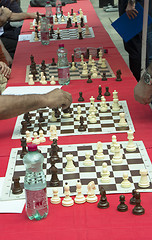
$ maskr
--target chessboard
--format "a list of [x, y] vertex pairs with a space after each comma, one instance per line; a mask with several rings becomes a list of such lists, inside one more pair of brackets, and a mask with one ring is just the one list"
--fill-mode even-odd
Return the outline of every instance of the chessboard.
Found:
[[[88, 118], [89, 112], [90, 102], [76, 103], [72, 103], [70, 107], [71, 114], [70, 118], [64, 118], [62, 111], [60, 116], [57, 120], [57, 122], [50, 122], [51, 115], [52, 109], [46, 108], [36, 110], [30, 112], [31, 117], [30, 121], [32, 125], [26, 128], [32, 133], [38, 131], [39, 125], [38, 118], [39, 120], [39, 112], [42, 111], [43, 113], [43, 117], [45, 118], [45, 122], [41, 122], [45, 137], [50, 137], [50, 133], [49, 130], [51, 125], [56, 125], [57, 129], [57, 136], [79, 135], [98, 134], [105, 134], [112, 133], [127, 132], [130, 128], [134, 133], [134, 128], [130, 114], [128, 108], [126, 101], [119, 101], [120, 109], [119, 111], [112, 111], [112, 101], [106, 103], [108, 107], [107, 112], [100, 112], [100, 103], [96, 101], [94, 105], [97, 110], [96, 116], [97, 122], [93, 124], [89, 122]], [[26, 136], [20, 133], [21, 129], [21, 123], [24, 119], [24, 114], [18, 116], [12, 137], [12, 139], [21, 139], [22, 136]], [[81, 114], [84, 119], [84, 124], [86, 127], [86, 131], [80, 132], [78, 128], [80, 124], [76, 119], [77, 113], [77, 107], [80, 106], [82, 111]], [[120, 112], [124, 112], [127, 125], [126, 127], [120, 127], [118, 123], [120, 119], [119, 114]]]
[[[60, 30], [60, 37], [61, 39], [59, 40], [66, 40], [79, 39], [79, 35], [77, 27], [76, 29], [66, 29]], [[82, 28], [82, 35], [84, 39], [87, 38], [93, 38], [95, 37], [94, 32], [92, 27], [89, 27], [89, 30], [90, 34], [86, 35], [85, 34], [85, 30], [86, 32], [85, 28]], [[57, 32], [57, 30], [54, 30], [54, 34], [52, 34], [53, 38], [49, 40], [51, 41], [58, 40], [57, 37], [58, 37]], [[35, 40], [35, 32], [32, 32], [30, 42], [38, 42], [36, 41]], [[41, 36], [39, 31], [38, 35], [39, 37], [39, 41], [41, 41]]]
[[[111, 142], [102, 143], [104, 158], [103, 160], [98, 160], [94, 157], [97, 151], [97, 143], [64, 145], [60, 145], [58, 154], [60, 158], [60, 162], [55, 164], [58, 170], [58, 178], [61, 184], [57, 187], [59, 192], [59, 196], [64, 196], [64, 186], [66, 182], [69, 184], [70, 188], [71, 195], [76, 195], [76, 184], [79, 179], [82, 185], [82, 190], [83, 194], [87, 194], [87, 185], [90, 181], [94, 181], [96, 188], [95, 193], [99, 195], [99, 189], [101, 185], [105, 188], [107, 194], [122, 193], [130, 193], [133, 189], [137, 189], [142, 192], [152, 192], [152, 165], [144, 145], [142, 141], [134, 141], [136, 148], [135, 152], [126, 152], [127, 141], [119, 142], [121, 151], [123, 158], [123, 162], [120, 164], [113, 164], [111, 160], [113, 155], [110, 150]], [[21, 148], [13, 148], [11, 152], [5, 179], [2, 192], [1, 200], [7, 200], [20, 199], [25, 198], [25, 193], [24, 188], [23, 193], [16, 195], [12, 194], [13, 185], [12, 178], [15, 177], [20, 177], [20, 186], [23, 188], [24, 184], [25, 168], [22, 160], [20, 157]], [[51, 165], [49, 161], [50, 157], [50, 153], [51, 147], [47, 145], [37, 147], [41, 150], [44, 157], [43, 170], [45, 174], [47, 183], [47, 191], [48, 197], [52, 197], [52, 187], [50, 187], [51, 173], [50, 175], [49, 170]], [[140, 188], [138, 184], [140, 180], [140, 175], [139, 171], [142, 169], [148, 169], [148, 178], [151, 185], [147, 188]], [[101, 183], [101, 173], [103, 161], [107, 163], [108, 169], [110, 172], [110, 183]], [[65, 167], [67, 162], [66, 159], [66, 155], [70, 153], [73, 155], [74, 164], [76, 168], [74, 172], [66, 172]], [[121, 183], [123, 179], [123, 173], [128, 173], [129, 179], [131, 183], [131, 188], [122, 188]], [[91, 160], [93, 161], [92, 166], [87, 167], [82, 164], [85, 159], [85, 153], [89, 151]]]
[[[103, 73], [106, 73], [106, 77], [109, 78], [114, 78], [115, 76], [109, 64], [106, 59], [106, 66], [105, 68], [101, 68], [101, 64], [98, 64], [98, 61], [95, 61], [95, 65], [97, 68], [97, 77], [95, 78], [102, 78]], [[81, 63], [82, 62], [75, 62], [76, 70], [70, 70], [70, 80], [80, 80], [88, 78], [82, 76], [83, 67]], [[58, 81], [58, 71], [57, 66], [51, 66], [51, 64], [45, 64], [46, 66], [45, 72], [46, 76], [46, 81], [50, 82], [51, 80], [51, 76], [54, 76], [54, 80], [57, 81]], [[40, 82], [41, 80], [41, 64], [36, 64], [36, 69], [37, 71], [36, 78], [35, 82]], [[29, 82], [29, 74], [31, 74], [30, 65], [27, 65], [26, 72], [26, 77], [25, 82]], [[92, 66], [88, 66], [88, 72], [90, 71], [91, 67]], [[70, 64], [70, 69], [71, 67], [71, 62]]]

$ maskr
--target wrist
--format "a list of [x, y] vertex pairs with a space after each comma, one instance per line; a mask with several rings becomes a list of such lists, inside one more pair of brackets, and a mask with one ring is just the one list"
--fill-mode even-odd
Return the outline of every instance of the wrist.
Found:
[[132, 7], [136, 2], [135, 0], [128, 0], [128, 5], [129, 3]]

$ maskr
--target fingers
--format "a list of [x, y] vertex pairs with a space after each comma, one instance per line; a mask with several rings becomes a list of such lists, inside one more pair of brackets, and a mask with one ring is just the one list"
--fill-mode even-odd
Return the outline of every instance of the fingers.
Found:
[[135, 8], [134, 10], [130, 10], [126, 11], [126, 13], [129, 19], [133, 18], [133, 20], [136, 16], [137, 17], [138, 12]]
[[4, 75], [5, 77], [9, 78], [11, 71], [11, 70], [5, 63], [1, 62], [0, 61], [1, 70], [0, 68], [0, 73]]

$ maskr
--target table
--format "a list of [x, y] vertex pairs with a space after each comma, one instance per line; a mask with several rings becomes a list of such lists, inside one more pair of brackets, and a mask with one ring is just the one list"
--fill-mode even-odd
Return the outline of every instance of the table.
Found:
[[[110, 204], [109, 208], [104, 210], [98, 209], [96, 204], [85, 203], [84, 205], [77, 205], [67, 208], [61, 206], [61, 204], [54, 206], [49, 201], [49, 214], [47, 218], [39, 222], [29, 221], [26, 216], [25, 209], [22, 214], [0, 214], [0, 231], [2, 240], [8, 239], [13, 240], [17, 238], [26, 238], [26, 240], [44, 239], [49, 238], [53, 240], [66, 239], [71, 239], [76, 240], [80, 239], [87, 240], [95, 240], [101, 238], [111, 240], [125, 239], [123, 240], [147, 239], [151, 239], [151, 220], [152, 210], [151, 206], [152, 198], [152, 193], [141, 194], [142, 204], [146, 211], [144, 215], [140, 216], [135, 216], [131, 213], [133, 206], [129, 205], [129, 200], [132, 194], [125, 194], [126, 202], [129, 208], [128, 212], [122, 213], [118, 212], [116, 208], [119, 203], [119, 196], [116, 194], [107, 196]], [[96, 15], [91, 3], [87, 0], [83, 0], [75, 4], [65, 5], [65, 11], [68, 12], [72, 7], [77, 10], [81, 7], [84, 12], [87, 16], [89, 25], [94, 28], [95, 35], [95, 39], [79, 41], [64, 41], [65, 46], [68, 50], [69, 61], [75, 47], [89, 46], [98, 47], [101, 45], [105, 48], [108, 48], [108, 54], [105, 56], [115, 74], [117, 69], [121, 68], [123, 81], [118, 83], [114, 79], [110, 79], [106, 82], [103, 82], [99, 79], [94, 80], [92, 84], [87, 84], [85, 79], [80, 82], [74, 80], [67, 86], [62, 89], [68, 91], [72, 94], [73, 102], [77, 102], [79, 90], [83, 92], [83, 96], [87, 102], [92, 94], [95, 98], [98, 94], [98, 86], [101, 85], [104, 92], [106, 86], [109, 86], [111, 94], [116, 88], [120, 100], [127, 100], [128, 105], [135, 129], [135, 140], [143, 140], [150, 158], [152, 159], [152, 145], [151, 141], [152, 129], [150, 120], [152, 115], [150, 108], [135, 102], [133, 94], [133, 89], [136, 84], [136, 82], [130, 71], [115, 47]], [[57, 61], [56, 52], [61, 41], [56, 41], [47, 46], [43, 46], [39, 43], [19, 42], [17, 48], [13, 64], [11, 77], [8, 82], [8, 86], [23, 86], [27, 85], [25, 82], [26, 65], [30, 64], [30, 55], [33, 54], [37, 63], [41, 63], [42, 55], [48, 64], [54, 55]], [[20, 141], [11, 139], [12, 132], [15, 124], [16, 118], [6, 120], [2, 120], [0, 126], [0, 142], [1, 146], [0, 157], [1, 166], [0, 171], [0, 176], [5, 176], [8, 161], [11, 148], [20, 146]], [[63, 137], [59, 139], [58, 144], [87, 143], [101, 141], [106, 142], [111, 141], [112, 134], [103, 135], [77, 136]], [[29, 19], [23, 23], [22, 34], [29, 33]], [[116, 135], [119, 141], [126, 141], [126, 133], [121, 133]], [[34, 8], [29, 7], [28, 12], [37, 11], [44, 12], [44, 9]], [[112, 100], [112, 95], [107, 98], [108, 102]], [[46, 144], [50, 144], [48, 138]]]

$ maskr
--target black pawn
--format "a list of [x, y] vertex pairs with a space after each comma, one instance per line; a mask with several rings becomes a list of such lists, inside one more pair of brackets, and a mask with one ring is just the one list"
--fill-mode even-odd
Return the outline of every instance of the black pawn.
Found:
[[24, 135], [26, 134], [27, 128], [27, 122], [26, 121], [22, 121], [21, 123], [22, 127], [20, 131], [21, 134]]
[[52, 162], [52, 166], [50, 168], [50, 172], [52, 175], [50, 182], [50, 186], [53, 187], [59, 186], [60, 185], [59, 180], [57, 174], [57, 169], [53, 163]]
[[13, 177], [13, 181], [14, 183], [12, 191], [13, 194], [20, 194], [24, 191], [23, 190], [21, 187], [19, 182], [20, 178], [18, 177]]
[[57, 37], [58, 41], [60, 38], [61, 40], [60, 33], [57, 33]]
[[131, 199], [130, 200], [130, 204], [135, 205], [136, 203], [136, 198], [135, 197], [136, 193], [136, 189], [133, 189], [132, 191], [132, 195], [133, 195]]
[[78, 25], [76, 21], [74, 27], [78, 28]]
[[106, 72], [104, 72], [102, 77], [102, 81], [107, 81]]
[[21, 141], [21, 145], [22, 149], [20, 155], [21, 158], [23, 158], [27, 153], [28, 152], [26, 148], [27, 144], [26, 142], [26, 138], [22, 137], [20, 141]]
[[121, 74], [122, 74], [120, 69], [119, 68], [116, 72], [116, 81], [122, 81]]
[[69, 21], [70, 17], [67, 21], [67, 23], [66, 28], [70, 28], [71, 27], [70, 20]]
[[128, 207], [125, 203], [125, 196], [124, 195], [120, 195], [120, 201], [119, 199], [120, 203], [117, 207], [117, 210], [121, 212], [126, 212], [128, 209]]
[[52, 58], [52, 61], [51, 66], [56, 66], [57, 64], [55, 62], [55, 58]]
[[92, 83], [91, 74], [88, 74], [88, 78], [87, 83]]
[[84, 100], [84, 98], [82, 96], [82, 92], [79, 92], [79, 96], [78, 100], [79, 102], [83, 102]]
[[99, 95], [97, 96], [97, 100], [101, 100], [102, 93], [102, 89], [100, 84], [98, 90]]
[[39, 115], [38, 122], [45, 122], [45, 118], [43, 116], [43, 112], [41, 111], [39, 111]]
[[69, 26], [72, 27], [71, 17], [70, 19], [69, 17]]
[[83, 132], [81, 131], [86, 131], [86, 126], [84, 124], [84, 120], [83, 116], [80, 116], [80, 126], [78, 127], [78, 131]]
[[100, 189], [100, 193], [101, 197], [98, 203], [97, 207], [101, 209], [105, 209], [109, 207], [109, 202], [107, 201], [106, 192], [104, 188], [102, 186]]
[[110, 96], [109, 87], [104, 88], [106, 89], [106, 93], [105, 91], [104, 96]]
[[136, 200], [136, 204], [132, 211], [133, 214], [136, 215], [143, 215], [145, 212], [144, 208], [142, 207], [140, 203], [141, 203], [140, 194], [139, 192], [136, 192], [135, 196]]
[[82, 32], [79, 32], [79, 40], [83, 39]]

